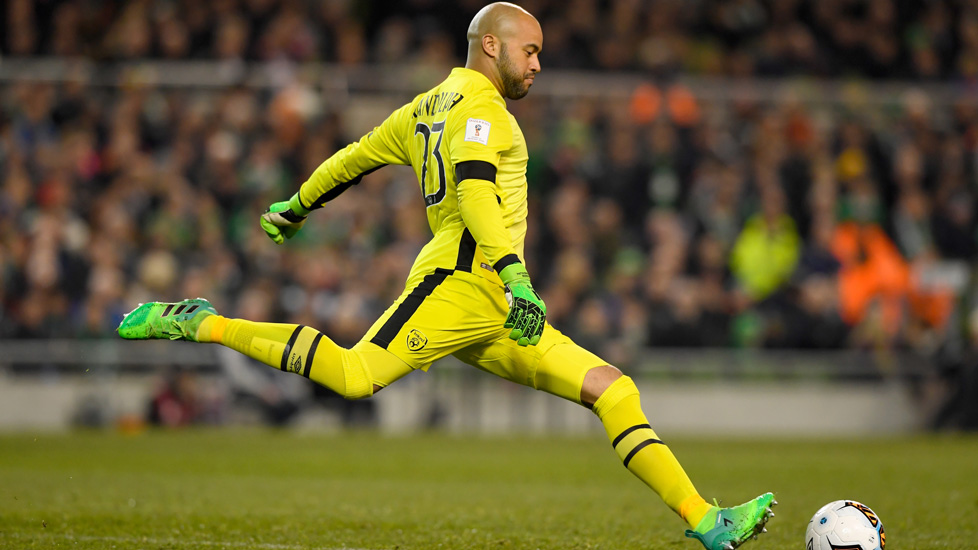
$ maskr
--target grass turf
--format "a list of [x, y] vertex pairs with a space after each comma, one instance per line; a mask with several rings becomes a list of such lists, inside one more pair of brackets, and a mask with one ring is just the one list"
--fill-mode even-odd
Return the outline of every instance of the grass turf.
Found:
[[[311, 435], [264, 431], [196, 430], [179, 432], [149, 432], [134, 437], [108, 433], [0, 437], [0, 548], [290, 549], [635, 549], [668, 548], [698, 550], [700, 544], [682, 537], [683, 525], [650, 491], [627, 472], [602, 438], [464, 438], [439, 435], [384, 437], [373, 434]], [[869, 504], [883, 519], [891, 549], [978, 548], [978, 437], [946, 436], [871, 440], [674, 440], [670, 444], [705, 497], [719, 496], [724, 504], [735, 504], [772, 489], [780, 502], [766, 534], [745, 549], [802, 549], [807, 520], [823, 503], [847, 497]]]

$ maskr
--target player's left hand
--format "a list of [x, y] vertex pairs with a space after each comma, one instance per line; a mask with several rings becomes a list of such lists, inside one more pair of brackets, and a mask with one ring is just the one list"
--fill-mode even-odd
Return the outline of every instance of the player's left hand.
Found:
[[309, 211], [302, 207], [297, 194], [288, 201], [277, 202], [272, 204], [261, 216], [260, 223], [267, 235], [277, 244], [282, 244], [285, 240], [293, 237], [304, 224]]
[[510, 338], [517, 341], [519, 346], [535, 345], [540, 341], [546, 320], [546, 307], [542, 299], [533, 288], [526, 270], [522, 264], [518, 262], [505, 267], [500, 273], [500, 277], [506, 286], [507, 292], [507, 299], [510, 305], [510, 312], [504, 324], [504, 328], [511, 328]]

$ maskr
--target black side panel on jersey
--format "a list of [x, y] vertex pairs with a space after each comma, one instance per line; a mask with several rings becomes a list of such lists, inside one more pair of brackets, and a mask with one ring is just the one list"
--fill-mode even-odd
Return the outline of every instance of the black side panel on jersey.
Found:
[[467, 179], [479, 179], [488, 181], [495, 184], [497, 168], [489, 162], [481, 161], [465, 161], [457, 164], [455, 168], [457, 184]]
[[456, 266], [455, 269], [459, 271], [472, 272], [472, 270], [477, 244], [469, 229], [465, 228], [462, 233], [460, 240]]
[[327, 202], [333, 200], [353, 185], [359, 184], [363, 177], [372, 173], [388, 165], [382, 164], [358, 175], [349, 181], [340, 183], [319, 197], [309, 208], [311, 210], [321, 208]]

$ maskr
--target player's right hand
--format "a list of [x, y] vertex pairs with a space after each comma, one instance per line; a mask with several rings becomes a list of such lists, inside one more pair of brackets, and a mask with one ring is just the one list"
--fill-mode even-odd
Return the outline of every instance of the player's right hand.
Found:
[[297, 194], [288, 201], [277, 202], [272, 204], [261, 216], [260, 223], [267, 235], [277, 244], [282, 244], [285, 240], [293, 237], [304, 224], [309, 211], [302, 207]]
[[503, 328], [511, 328], [510, 338], [517, 341], [519, 346], [535, 345], [540, 341], [546, 320], [546, 307], [542, 299], [533, 288], [526, 270], [522, 263], [516, 262], [501, 270], [500, 277], [506, 286], [507, 300], [510, 305], [510, 311]]

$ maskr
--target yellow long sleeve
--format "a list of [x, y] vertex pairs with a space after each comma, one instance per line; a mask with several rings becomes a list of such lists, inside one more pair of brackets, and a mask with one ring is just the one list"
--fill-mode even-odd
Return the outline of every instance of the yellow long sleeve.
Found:
[[384, 166], [393, 164], [402, 165], [411, 164], [403, 139], [398, 138], [396, 129], [403, 124], [402, 119], [406, 116], [410, 116], [408, 104], [394, 112], [379, 126], [356, 142], [352, 143], [325, 160], [300, 187], [299, 198], [302, 206], [308, 210], [313, 210], [321, 207], [350, 187], [359, 183], [363, 176]]
[[519, 259], [514, 248], [511, 235], [505, 226], [498, 200], [494, 190], [494, 183], [481, 179], [468, 179], [458, 184], [458, 201], [460, 214], [465, 225], [486, 257], [497, 271]]

